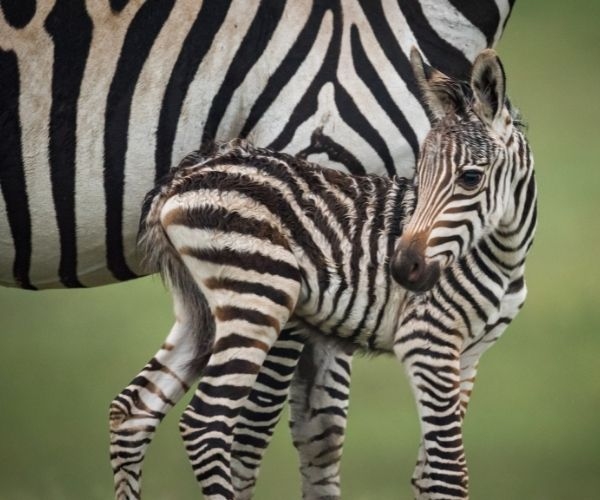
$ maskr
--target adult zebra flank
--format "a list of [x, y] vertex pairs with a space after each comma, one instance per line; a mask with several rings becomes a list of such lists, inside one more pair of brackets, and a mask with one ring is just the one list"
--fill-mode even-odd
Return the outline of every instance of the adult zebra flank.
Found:
[[3, 0], [0, 21], [0, 107], [2, 111], [0, 155], [0, 235], [0, 282], [5, 285], [32, 288], [91, 286], [134, 278], [141, 273], [134, 245], [142, 197], [167, 170], [206, 138], [221, 140], [247, 136], [259, 144], [360, 173], [365, 164], [374, 172], [412, 174], [419, 145], [429, 127], [408, 62], [410, 46], [418, 46], [431, 64], [454, 76], [467, 79], [471, 61], [480, 50], [497, 42], [514, 2], [508, 0], [464, 2], [326, 0], [317, 2], [280, 0], [207, 2], [192, 0], [57, 1]]
[[231, 467], [232, 447], [236, 425], [247, 425], [240, 414], [268, 353], [283, 328], [297, 324], [308, 324], [306, 335], [323, 334], [337, 337], [365, 348], [393, 352], [403, 364], [415, 395], [421, 426], [421, 448], [412, 481], [417, 499], [468, 499], [468, 477], [461, 430], [481, 354], [496, 341], [521, 308], [526, 297], [525, 262], [536, 228], [536, 189], [531, 151], [505, 96], [505, 74], [494, 50], [483, 51], [475, 60], [470, 85], [464, 85], [434, 69], [426, 73], [417, 49], [411, 54], [416, 73], [434, 120], [433, 127], [425, 139], [414, 182], [402, 177], [358, 176], [325, 169], [287, 155], [233, 141], [196, 165], [181, 167], [149, 194], [141, 223], [141, 244], [151, 267], [162, 272], [172, 290], [176, 313], [175, 327], [186, 343], [197, 343], [196, 361], [202, 368], [198, 387], [179, 424], [193, 470], [207, 499], [237, 498]]
[[[513, 7], [513, 0], [483, 0], [476, 2], [410, 0], [390, 1], [253, 1], [131, 0], [87, 2], [2, 0], [0, 22], [0, 229], [0, 284], [31, 289], [87, 287], [132, 279], [143, 273], [135, 246], [141, 203], [145, 193], [187, 152], [198, 148], [205, 140], [250, 137], [255, 143], [355, 173], [369, 172], [412, 175], [419, 146], [431, 126], [409, 64], [408, 50], [417, 45], [431, 64], [456, 77], [467, 78], [472, 61], [480, 50], [497, 42]], [[305, 405], [291, 404], [306, 490], [327, 476], [335, 489], [336, 468], [314, 470], [314, 459], [324, 450], [305, 438], [335, 427], [343, 432], [348, 389], [336, 382], [337, 374], [349, 378], [349, 353], [316, 340], [313, 349], [308, 350], [292, 390]], [[144, 377], [136, 381], [147, 389], [170, 373], [178, 373], [178, 351], [161, 351], [150, 363]], [[292, 337], [280, 345], [284, 359], [303, 345]], [[276, 386], [249, 397], [269, 409], [264, 394], [282, 394]], [[154, 397], [150, 408], [157, 422], [168, 403]], [[339, 390], [336, 398], [312, 385], [318, 379]], [[275, 382], [266, 375], [260, 375], [264, 388]], [[341, 454], [340, 435], [333, 441]], [[327, 424], [308, 416], [317, 413]], [[323, 409], [335, 407], [330, 416]], [[248, 411], [248, 419], [260, 416]], [[262, 414], [255, 425], [265, 422]]]

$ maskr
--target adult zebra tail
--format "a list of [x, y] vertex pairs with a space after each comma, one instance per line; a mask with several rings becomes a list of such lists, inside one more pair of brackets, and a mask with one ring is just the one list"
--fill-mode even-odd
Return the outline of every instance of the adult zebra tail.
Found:
[[143, 203], [137, 240], [138, 249], [144, 269], [148, 274], [160, 273], [162, 279], [172, 291], [176, 316], [179, 321], [185, 322], [191, 331], [197, 336], [196, 354], [188, 367], [198, 373], [203, 369], [209, 357], [214, 337], [214, 322], [207, 301], [173, 246], [161, 222], [161, 211], [167, 201], [173, 194], [175, 185], [185, 181], [181, 174], [185, 167], [198, 164], [205, 158], [204, 152], [197, 151], [186, 156], [178, 166], [173, 168], [146, 196]]

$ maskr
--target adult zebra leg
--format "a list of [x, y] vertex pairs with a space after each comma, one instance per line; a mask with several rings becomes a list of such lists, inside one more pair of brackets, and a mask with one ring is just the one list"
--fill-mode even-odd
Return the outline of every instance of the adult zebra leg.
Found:
[[275, 344], [271, 347], [250, 394], [242, 409], [235, 429], [232, 450], [232, 473], [236, 500], [244, 500], [252, 498], [263, 456], [272, 436], [275, 427], [278, 422], [289, 391], [289, 386], [304, 345], [304, 340], [297, 327], [288, 324], [282, 331]]
[[345, 345], [334, 339], [313, 335], [307, 339], [305, 349], [292, 381], [290, 401], [291, 412], [290, 425], [294, 442], [300, 456], [303, 498], [308, 499], [340, 499], [340, 464], [346, 428], [352, 355], [355, 349], [350, 345]]
[[113, 400], [110, 406], [110, 456], [114, 479], [115, 495], [117, 499], [140, 498], [142, 465], [146, 450], [152, 440], [157, 427], [167, 413], [183, 396], [197, 377], [198, 369], [197, 363], [192, 367], [193, 362], [197, 361], [196, 337], [189, 323], [182, 320], [183, 316], [175, 299], [176, 316], [180, 319], [175, 323], [161, 348], [129, 385]]

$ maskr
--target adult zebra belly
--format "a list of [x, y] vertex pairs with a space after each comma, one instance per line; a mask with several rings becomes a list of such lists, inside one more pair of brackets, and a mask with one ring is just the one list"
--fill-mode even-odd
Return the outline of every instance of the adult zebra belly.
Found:
[[225, 140], [238, 136], [247, 137], [257, 144], [301, 155], [327, 165], [362, 171], [411, 174], [420, 141], [430, 126], [419, 101], [406, 56], [411, 46], [435, 36], [444, 44], [444, 51], [422, 45], [432, 61], [442, 53], [444, 64], [438, 66], [464, 72], [470, 58], [486, 44], [486, 36], [452, 8], [447, 15], [458, 15], [459, 34], [453, 42], [451, 33], [442, 33], [433, 16], [428, 24], [428, 3], [421, 4], [418, 25], [411, 29], [417, 1], [373, 3], [359, 2], [262, 1], [201, 2], [194, 0], [107, 2], [67, 2], [63, 0], [19, 3], [6, 0], [0, 26], [0, 284], [34, 288], [91, 286], [134, 278], [141, 272], [134, 248], [142, 196], [169, 167], [208, 138]]

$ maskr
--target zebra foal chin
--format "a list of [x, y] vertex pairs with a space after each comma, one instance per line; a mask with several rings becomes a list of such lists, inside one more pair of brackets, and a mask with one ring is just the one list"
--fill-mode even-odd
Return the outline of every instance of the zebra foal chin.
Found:
[[[245, 449], [233, 444], [241, 430], [253, 427], [245, 417], [248, 395], [260, 385], [260, 375], [281, 376], [280, 391], [258, 395], [276, 405], [284, 397], [296, 357], [294, 348], [275, 354], [286, 373], [265, 364], [267, 354], [278, 338], [299, 345], [316, 332], [365, 349], [394, 352], [404, 366], [415, 395], [421, 426], [421, 444], [412, 481], [416, 499], [468, 499], [468, 475], [462, 440], [462, 426], [481, 354], [498, 338], [522, 307], [526, 294], [524, 275], [525, 259], [532, 242], [536, 223], [536, 189], [531, 152], [505, 97], [505, 74], [494, 50], [484, 50], [476, 59], [469, 84], [458, 82], [435, 69], [426, 70], [416, 49], [410, 59], [434, 123], [422, 146], [415, 179], [346, 175], [238, 140], [222, 145], [209, 156], [186, 161], [146, 197], [139, 240], [151, 269], [161, 271], [173, 293], [176, 321], [166, 345], [171, 353], [178, 344], [192, 379], [201, 376], [196, 392], [180, 420], [180, 429], [193, 469], [207, 499], [249, 498], [252, 488], [245, 489], [245, 468], [252, 468], [252, 440], [245, 441]], [[130, 394], [127, 388], [114, 402], [126, 404]]]

